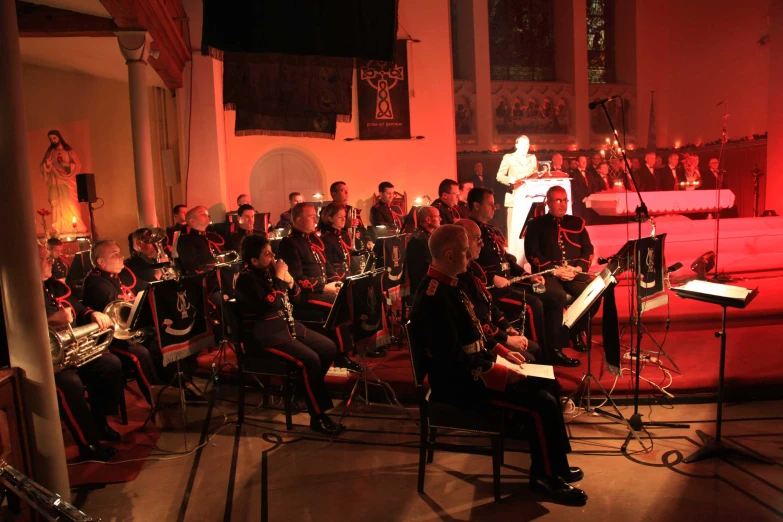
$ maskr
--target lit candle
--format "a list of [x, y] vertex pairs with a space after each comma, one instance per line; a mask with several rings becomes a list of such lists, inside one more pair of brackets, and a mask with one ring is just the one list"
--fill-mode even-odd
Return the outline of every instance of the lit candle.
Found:
[[77, 220], [76, 216], [73, 216], [72, 219], [72, 228], [75, 229], [77, 228]]

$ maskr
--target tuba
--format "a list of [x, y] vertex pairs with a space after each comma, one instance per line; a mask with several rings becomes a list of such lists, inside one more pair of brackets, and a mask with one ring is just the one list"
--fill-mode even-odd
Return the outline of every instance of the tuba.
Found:
[[114, 324], [114, 329], [113, 334], [114, 338], [121, 340], [131, 341], [139, 338], [143, 335], [143, 331], [139, 330], [130, 330], [130, 323], [135, 303], [130, 302], [118, 299], [108, 304], [103, 312], [111, 319]]
[[51, 355], [55, 373], [58, 373], [65, 368], [82, 366], [98, 358], [108, 347], [114, 336], [114, 330], [110, 328], [103, 330], [96, 324], [92, 323], [74, 328], [69, 325], [58, 330], [49, 327], [49, 340]]
[[165, 230], [161, 228], [151, 228], [148, 235], [141, 240], [145, 243], [154, 245], [156, 252], [156, 261], [157, 265], [164, 265], [159, 267], [161, 280], [179, 280], [180, 275], [178, 270], [172, 265], [164, 250], [164, 243], [167, 239]]

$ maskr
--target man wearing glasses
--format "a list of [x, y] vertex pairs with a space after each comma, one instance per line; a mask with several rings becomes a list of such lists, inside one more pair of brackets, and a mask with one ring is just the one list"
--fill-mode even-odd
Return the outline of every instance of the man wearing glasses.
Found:
[[[569, 200], [564, 189], [558, 186], [552, 186], [548, 191], [546, 197], [548, 213], [533, 219], [528, 224], [525, 239], [525, 254], [534, 272], [555, 268], [555, 273], [545, 274], [546, 292], [540, 296], [545, 306], [547, 335], [555, 344], [557, 349], [569, 346], [569, 340], [562, 325], [563, 317], [563, 310], [567, 305], [567, 294], [575, 298], [580, 295], [589, 282], [586, 275], [592, 260], [594, 249], [582, 218], [566, 214]], [[571, 338], [575, 351], [588, 351], [582, 333], [586, 328], [586, 317], [571, 330]]]
[[461, 218], [458, 208], [460, 190], [458, 183], [451, 179], [444, 179], [439, 185], [438, 190], [439, 198], [434, 201], [431, 206], [439, 210], [442, 224], [452, 224]]

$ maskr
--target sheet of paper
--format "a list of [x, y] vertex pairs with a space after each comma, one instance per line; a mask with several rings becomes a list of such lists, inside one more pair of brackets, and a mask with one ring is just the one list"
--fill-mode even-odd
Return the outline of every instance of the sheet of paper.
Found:
[[536, 377], [554, 380], [555, 378], [553, 367], [549, 365], [525, 364], [518, 365], [507, 360], [501, 357], [497, 357], [497, 364], [508, 367], [516, 367], [521, 369], [524, 374], [530, 377]]
[[706, 281], [696, 280], [691, 280], [683, 286], [681, 288], [687, 291], [691, 291], [710, 295], [727, 297], [740, 300], [744, 300], [753, 290], [743, 287], [730, 285], [718, 284]]

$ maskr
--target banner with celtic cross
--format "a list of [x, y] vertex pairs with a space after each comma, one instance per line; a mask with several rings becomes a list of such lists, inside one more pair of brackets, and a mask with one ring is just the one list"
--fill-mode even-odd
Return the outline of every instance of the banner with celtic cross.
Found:
[[359, 138], [363, 140], [384, 139], [410, 139], [409, 92], [408, 83], [409, 73], [407, 61], [407, 40], [397, 40], [395, 47], [395, 57], [393, 62], [373, 60], [358, 60], [358, 74]]

